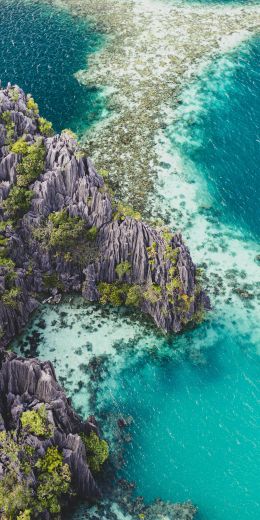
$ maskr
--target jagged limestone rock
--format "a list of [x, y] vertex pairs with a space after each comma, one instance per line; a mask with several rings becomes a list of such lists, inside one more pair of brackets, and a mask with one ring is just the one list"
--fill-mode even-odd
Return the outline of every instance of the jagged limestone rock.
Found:
[[[19, 167], [23, 155], [12, 152], [12, 143], [22, 138], [30, 145], [40, 142], [46, 151], [43, 172], [26, 188], [30, 201], [24, 215], [20, 216], [14, 227], [7, 226], [1, 237], [8, 242], [8, 256], [15, 262], [14, 289], [19, 295], [13, 305], [10, 299], [15, 292], [6, 294], [8, 275], [6, 266], [0, 261], [0, 297], [0, 323], [3, 347], [25, 325], [30, 314], [37, 306], [37, 294], [44, 291], [46, 276], [54, 289], [82, 292], [83, 296], [91, 301], [98, 301], [102, 295], [99, 289], [101, 283], [119, 285], [124, 282], [124, 289], [137, 286], [140, 292], [139, 307], [152, 318], [158, 327], [167, 332], [180, 332], [188, 322], [196, 321], [209, 306], [209, 301], [197, 280], [195, 267], [180, 233], [174, 234], [162, 227], [152, 227], [139, 219], [138, 215], [113, 199], [102, 177], [96, 172], [91, 160], [82, 153], [74, 137], [68, 132], [50, 137], [41, 136], [39, 128], [39, 117], [36, 111], [28, 108], [28, 99], [21, 89], [10, 85], [0, 91], [0, 199], [2, 203], [0, 218], [4, 222], [8, 216], [4, 201], [8, 201], [14, 187], [19, 180]], [[86, 229], [93, 233], [78, 247], [77, 240], [74, 247], [67, 247], [61, 252], [49, 247], [40, 238], [48, 227], [48, 218], [52, 213], [66, 210], [71, 218], [84, 220]], [[117, 266], [125, 262], [129, 264], [129, 271], [121, 280], [117, 273]], [[130, 301], [125, 294], [121, 302]], [[14, 102], [13, 90], [16, 94]]]

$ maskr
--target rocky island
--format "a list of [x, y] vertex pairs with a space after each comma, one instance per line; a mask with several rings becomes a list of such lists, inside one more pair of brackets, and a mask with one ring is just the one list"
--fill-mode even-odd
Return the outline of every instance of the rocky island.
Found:
[[[77, 143], [75, 136], [67, 129], [60, 135], [53, 135], [51, 124], [39, 115], [37, 103], [18, 87], [9, 84], [0, 94], [0, 327], [1, 334], [0, 401], [0, 501], [5, 519], [51, 518], [59, 514], [65, 498], [73, 493], [92, 501], [101, 495], [94, 476], [108, 456], [108, 446], [100, 437], [94, 417], [84, 423], [72, 409], [62, 389], [57, 383], [52, 365], [33, 359], [24, 359], [4, 351], [11, 339], [20, 332], [41, 300], [48, 299], [58, 303], [62, 293], [77, 292], [88, 300], [117, 306], [126, 305], [136, 307], [152, 318], [156, 325], [165, 332], [179, 332], [189, 325], [201, 321], [210, 303], [200, 284], [198, 272], [179, 232], [174, 233], [162, 224], [152, 226], [143, 221], [140, 214], [117, 199], [109, 183], [109, 171], [97, 173], [91, 161]], [[182, 506], [158, 504], [146, 510], [146, 518], [155, 518], [159, 507], [164, 511], [167, 506], [172, 518], [191, 519], [197, 510], [191, 505]]]

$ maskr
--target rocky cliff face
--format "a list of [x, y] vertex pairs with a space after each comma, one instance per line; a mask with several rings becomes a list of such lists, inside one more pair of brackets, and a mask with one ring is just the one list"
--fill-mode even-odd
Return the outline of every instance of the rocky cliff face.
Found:
[[[71, 407], [63, 391], [57, 382], [54, 370], [50, 362], [42, 363], [34, 359], [26, 359], [19, 357], [12, 353], [2, 352], [0, 356], [0, 432], [14, 432], [14, 438], [21, 438], [21, 415], [26, 411], [38, 410], [41, 405], [45, 405], [48, 416], [48, 422], [52, 429], [51, 437], [45, 438], [35, 434], [27, 433], [23, 440], [28, 445], [35, 451], [36, 456], [43, 457], [49, 447], [56, 446], [63, 455], [64, 463], [68, 464], [72, 477], [73, 486], [79, 496], [92, 500], [100, 496], [100, 491], [92, 475], [87, 462], [85, 448], [79, 434], [84, 432], [87, 436], [92, 431], [97, 432], [96, 424], [91, 420], [83, 422]], [[0, 449], [0, 478], [5, 475], [10, 463], [6, 451], [4, 454]], [[37, 477], [31, 468], [29, 486], [34, 488], [37, 483]], [[17, 476], [18, 480], [24, 481], [24, 475]], [[44, 518], [50, 518], [46, 510]], [[19, 474], [19, 468], [17, 464], [17, 471]], [[20, 441], [20, 446], [24, 445]]]
[[[57, 284], [65, 291], [78, 291], [91, 301], [101, 300], [105, 285], [106, 292], [110, 292], [105, 301], [113, 304], [113, 290], [119, 291], [122, 302], [131, 300], [126, 296], [130, 288], [135, 288], [134, 304], [152, 317], [158, 327], [168, 332], [173, 331], [178, 332], [189, 322], [197, 319], [209, 303], [197, 280], [195, 267], [180, 234], [173, 234], [162, 227], [153, 228], [140, 220], [138, 216], [113, 198], [103, 179], [95, 170], [91, 161], [79, 148], [75, 139], [68, 131], [48, 138], [41, 129], [41, 121], [36, 108], [20, 88], [10, 86], [0, 91], [0, 198], [3, 206], [0, 215], [2, 223], [1, 239], [14, 263], [12, 277], [17, 296], [14, 304], [5, 292], [10, 289], [9, 273], [5, 262], [0, 261], [0, 289], [2, 296], [0, 303], [0, 325], [2, 333], [2, 345], [6, 344], [26, 323], [30, 314], [37, 307], [37, 294], [45, 290], [44, 277], [52, 277], [52, 289], [56, 289], [53, 275], [57, 276]], [[9, 200], [15, 186], [22, 182], [18, 174], [23, 155], [12, 145], [22, 138], [29, 147], [40, 142], [45, 152], [44, 165], [36, 180], [28, 184], [30, 205], [15, 225], [10, 225], [3, 201]], [[94, 231], [91, 240], [86, 240], [80, 249], [76, 261], [71, 258], [71, 246], [61, 252], [49, 246], [41, 239], [48, 223], [49, 216], [64, 209], [73, 217], [84, 221], [86, 229]]]

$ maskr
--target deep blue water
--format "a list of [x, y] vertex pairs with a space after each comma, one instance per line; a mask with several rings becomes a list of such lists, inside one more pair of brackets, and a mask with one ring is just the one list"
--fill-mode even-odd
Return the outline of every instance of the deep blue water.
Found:
[[182, 104], [179, 108], [180, 121], [169, 129], [169, 133], [173, 148], [178, 148], [182, 156], [193, 162], [197, 175], [199, 171], [207, 185], [208, 192], [212, 197], [214, 207], [222, 221], [242, 229], [245, 235], [250, 234], [258, 240], [260, 233], [260, 177], [259, 173], [260, 155], [260, 105], [259, 101], [260, 89], [260, 40], [256, 37], [250, 44], [245, 45], [238, 51], [229, 54], [227, 58], [221, 58], [217, 60], [202, 74], [200, 78], [187, 88], [182, 95]]
[[85, 87], [79, 84], [73, 75], [80, 69], [86, 68], [87, 56], [102, 44], [103, 38], [88, 26], [86, 22], [71, 16], [66, 12], [37, 2], [27, 2], [23, 0], [0, 0], [0, 78], [4, 86], [9, 81], [17, 84], [27, 92], [31, 93], [38, 103], [42, 115], [52, 121], [56, 132], [66, 127], [78, 132], [88, 127], [101, 116], [103, 101], [98, 89]]

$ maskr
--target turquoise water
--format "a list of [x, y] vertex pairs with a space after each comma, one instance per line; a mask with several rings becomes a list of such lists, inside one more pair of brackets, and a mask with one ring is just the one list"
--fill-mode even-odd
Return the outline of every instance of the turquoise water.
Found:
[[17, 84], [37, 99], [41, 113], [52, 122], [56, 131], [69, 128], [80, 133], [101, 117], [104, 106], [103, 99], [99, 90], [80, 85], [73, 75], [81, 68], [86, 68], [86, 62], [89, 54], [95, 51], [102, 44], [103, 38], [81, 20], [73, 17], [66, 12], [37, 2], [22, 0], [0, 0], [0, 78], [4, 86], [9, 81]]
[[228, 63], [221, 58], [217, 67], [215, 62], [202, 76], [193, 91], [197, 105], [194, 103], [193, 110], [189, 110], [190, 99], [186, 91], [182, 97], [183, 107], [187, 109], [179, 124], [182, 143], [178, 142], [175, 125], [170, 133], [173, 148], [178, 147], [181, 154], [187, 156], [196, 166], [207, 183], [207, 187], [219, 216], [223, 221], [241, 228], [246, 233], [251, 233], [253, 237], [260, 238], [260, 178], [259, 174], [260, 152], [260, 105], [259, 101], [260, 85], [260, 39], [256, 39], [239, 51], [233, 53]]
[[[53, 361], [60, 379], [78, 411], [85, 417], [90, 413], [105, 416], [132, 415], [134, 421], [129, 430], [133, 441], [126, 446], [124, 467], [120, 474], [136, 482], [136, 493], [143, 495], [147, 502], [158, 496], [173, 501], [191, 499], [199, 508], [198, 520], [257, 520], [259, 516], [259, 381], [258, 330], [259, 300], [255, 297], [245, 302], [231, 292], [214, 300], [221, 281], [212, 278], [212, 300], [215, 306], [209, 321], [194, 331], [167, 340], [139, 323], [123, 310], [116, 311], [85, 304], [79, 299], [68, 300], [59, 307], [43, 307], [22, 338], [22, 353]], [[187, 185], [181, 185], [181, 204], [185, 233], [194, 257], [201, 262], [207, 261], [206, 272], [211, 273], [212, 267], [223, 274], [224, 285], [229, 286], [233, 268], [237, 269], [233, 277], [245, 282], [254, 294], [259, 286], [259, 267], [255, 260], [256, 238], [259, 234], [259, 177], [256, 172], [259, 161], [259, 77], [260, 43], [256, 40], [210, 66], [193, 85], [184, 90], [177, 118], [167, 131], [172, 158], [177, 151], [187, 169], [170, 175], [161, 192], [174, 211], [177, 184], [187, 177]], [[67, 126], [81, 127], [101, 116], [101, 107], [98, 94], [78, 85], [72, 74], [84, 65], [84, 55], [96, 47], [99, 37], [69, 15], [36, 4], [20, 2], [16, 13], [13, 3], [1, 2], [0, 9], [5, 41], [9, 43], [9, 52], [4, 54], [3, 78], [19, 83], [36, 97], [45, 115], [54, 121], [57, 129]], [[189, 213], [189, 188], [198, 186], [198, 206], [191, 211], [193, 224], [185, 227], [185, 210]], [[99, 356], [99, 374], [93, 372], [93, 356]], [[239, 232], [233, 251], [228, 240]], [[15, 34], [18, 45], [12, 49], [11, 34]], [[204, 218], [206, 223], [206, 239], [202, 242]], [[63, 49], [62, 60], [55, 49], [61, 45]], [[216, 252], [222, 238], [227, 242], [223, 248]], [[205, 193], [210, 204], [201, 208]], [[66, 60], [72, 41], [74, 52]], [[75, 104], [67, 102], [71, 96]], [[89, 114], [82, 119], [81, 112]], [[196, 232], [199, 249], [194, 238]]]

